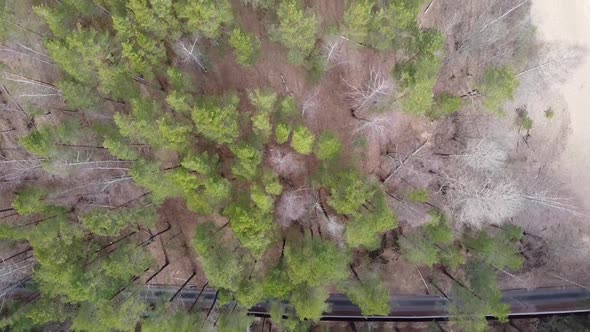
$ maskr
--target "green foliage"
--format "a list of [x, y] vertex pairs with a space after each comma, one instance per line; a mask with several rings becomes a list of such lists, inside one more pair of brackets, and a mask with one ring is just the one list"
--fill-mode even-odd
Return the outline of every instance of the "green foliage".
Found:
[[212, 100], [196, 107], [192, 113], [192, 118], [197, 128], [197, 132], [206, 138], [218, 144], [229, 144], [235, 141], [239, 137], [238, 114], [237, 109], [239, 101], [237, 96], [233, 95], [226, 98], [226, 100], [216, 103]]
[[302, 243], [288, 243], [285, 252], [285, 257], [289, 273], [289, 277], [295, 285], [307, 284], [312, 287], [317, 287], [324, 286], [337, 281], [345, 280], [348, 276], [348, 263], [350, 259], [349, 255], [338, 248], [332, 243], [318, 239], [305, 238]]
[[139, 96], [139, 91], [136, 84], [133, 79], [134, 73], [125, 65], [114, 65], [106, 68], [101, 68], [99, 71], [99, 79], [100, 83], [99, 90], [103, 93], [111, 96], [114, 100], [123, 101], [131, 100]]
[[38, 156], [46, 158], [57, 156], [63, 156], [60, 152], [60, 147], [56, 144], [70, 144], [75, 143], [77, 139], [79, 139], [81, 132], [79, 124], [73, 121], [63, 121], [57, 126], [44, 125], [33, 131], [29, 135], [22, 137], [18, 143], [28, 151]]
[[300, 154], [304, 155], [308, 155], [312, 153], [315, 140], [315, 136], [306, 126], [300, 125], [294, 129], [292, 138], [291, 142], [291, 146], [294, 150]]
[[95, 107], [100, 104], [102, 100], [95, 91], [91, 88], [82, 84], [78, 83], [74, 81], [61, 81], [58, 85], [59, 89], [60, 89], [66, 104], [76, 109], [90, 109]]
[[275, 105], [277, 101], [277, 93], [271, 90], [266, 91], [264, 90], [257, 89], [249, 92], [249, 97], [252, 103], [256, 108], [257, 111], [261, 113], [273, 113]]
[[276, 41], [282, 44], [289, 49], [288, 59], [292, 64], [299, 65], [303, 64], [305, 60], [312, 52], [314, 48], [318, 32], [318, 21], [316, 15], [301, 8], [297, 0], [284, 0], [278, 5], [277, 14], [279, 21], [279, 25], [273, 28], [271, 32], [271, 38]]
[[544, 113], [546, 118], [548, 119], [552, 119], [555, 115], [555, 111], [551, 108], [548, 108]]
[[287, 269], [284, 264], [279, 264], [279, 265], [266, 274], [265, 278], [263, 282], [263, 291], [265, 298], [270, 299], [274, 299], [287, 300], [290, 294], [295, 288], [295, 286], [289, 277], [289, 273]]
[[361, 0], [359, 1], [349, 1], [348, 5], [344, 14], [345, 35], [349, 38], [357, 42], [362, 43], [370, 42], [371, 33], [374, 28], [374, 18], [375, 16], [373, 11], [374, 5], [374, 1], [370, 0]]
[[253, 186], [250, 191], [250, 196], [252, 201], [262, 213], [268, 213], [272, 211], [274, 204], [274, 200], [272, 196], [266, 194], [264, 190], [257, 186]]
[[241, 258], [226, 242], [221, 239], [222, 233], [218, 232], [217, 227], [211, 222], [197, 225], [195, 236], [193, 242], [193, 247], [199, 256], [200, 263], [207, 276], [210, 286], [229, 290], [236, 291], [243, 275], [246, 261]]
[[335, 133], [326, 131], [321, 134], [317, 143], [316, 149], [315, 153], [318, 159], [324, 161], [336, 159], [340, 154], [342, 145], [338, 137]]
[[246, 308], [250, 308], [259, 303], [264, 302], [264, 293], [263, 284], [259, 280], [253, 279], [244, 280], [239, 286], [239, 288], [235, 294], [235, 298], [240, 305]]
[[260, 52], [260, 43], [256, 37], [256, 36], [243, 31], [236, 27], [233, 31], [230, 37], [229, 42], [234, 49], [235, 54], [237, 63], [245, 67], [249, 67], [255, 64], [257, 56]]
[[[162, 64], [166, 63], [166, 52], [163, 40], [154, 35], [149, 31], [142, 29], [142, 27], [131, 14], [125, 17], [119, 16], [112, 16], [113, 26], [117, 33], [117, 37], [121, 40], [122, 51], [121, 52], [122, 56], [129, 61], [131, 68], [134, 72], [139, 73], [148, 78], [152, 78], [155, 72], [161, 69]], [[155, 26], [163, 26], [158, 24]]]
[[185, 0], [180, 2], [176, 6], [176, 10], [178, 17], [185, 20], [185, 30], [191, 33], [200, 32], [207, 38], [214, 39], [220, 38], [223, 26], [231, 24], [234, 19], [230, 2], [227, 0]]
[[349, 246], [354, 248], [363, 247], [370, 250], [380, 247], [380, 234], [386, 231], [393, 229], [397, 224], [397, 220], [386, 204], [383, 194], [379, 193], [374, 200], [374, 209], [361, 213], [355, 214], [346, 227], [345, 235], [346, 241]]
[[283, 186], [281, 185], [279, 180], [278, 175], [271, 170], [265, 170], [263, 174], [263, 178], [262, 180], [266, 193], [276, 196], [280, 195], [281, 194], [283, 190]]
[[247, 144], [241, 144], [234, 146], [230, 147], [231, 151], [235, 155], [236, 159], [235, 163], [232, 166], [232, 173], [236, 176], [247, 180], [251, 180], [257, 175], [258, 171], [258, 167], [262, 160], [262, 155], [260, 151], [253, 147]]
[[241, 2], [245, 5], [247, 5], [251, 6], [256, 9], [270, 9], [274, 4], [274, 0], [241, 0]]
[[441, 264], [454, 269], [464, 262], [463, 256], [458, 248], [454, 244], [454, 238], [453, 231], [447, 222], [446, 218], [441, 214], [437, 212], [431, 212], [431, 221], [413, 233], [406, 234], [397, 241], [401, 252], [408, 261], [413, 264], [431, 267], [436, 264]]
[[250, 329], [250, 325], [254, 322], [255, 318], [247, 314], [247, 310], [242, 308], [238, 308], [234, 310], [226, 310], [222, 311], [218, 321], [217, 327], [219, 332], [230, 332], [249, 331]]
[[296, 102], [292, 96], [288, 96], [281, 101], [279, 109], [279, 120], [287, 123], [291, 122], [298, 116], [299, 112], [298, 106], [297, 106]]
[[108, 148], [109, 153], [116, 158], [122, 160], [137, 160], [139, 157], [139, 153], [128, 145], [123, 142], [122, 143], [122, 139], [112, 138], [107, 138], [103, 143], [103, 147]]
[[323, 287], [313, 287], [302, 285], [295, 290], [292, 294], [289, 302], [295, 309], [299, 318], [308, 320], [317, 321], [321, 318], [323, 312], [328, 311], [330, 305], [326, 302], [329, 296], [327, 289]]
[[52, 40], [47, 42], [46, 46], [50, 56], [57, 64], [62, 69], [71, 77], [82, 84], [93, 86], [97, 85], [97, 70], [105, 66], [105, 62], [110, 60], [111, 44], [111, 37], [106, 34], [100, 34], [93, 29], [74, 32], [70, 34], [63, 40]]
[[324, 184], [330, 189], [330, 196], [327, 203], [340, 214], [351, 215], [357, 213], [360, 207], [364, 204], [374, 195], [376, 188], [362, 179], [360, 174], [356, 171], [351, 169], [339, 171], [326, 174], [323, 179]]
[[435, 97], [434, 102], [433, 108], [431, 112], [428, 116], [433, 119], [437, 119], [445, 117], [455, 113], [459, 111], [463, 106], [463, 100], [459, 97], [453, 96], [446, 94]]
[[500, 68], [488, 68], [479, 84], [478, 88], [483, 97], [483, 106], [488, 110], [497, 114], [502, 115], [505, 113], [503, 108], [506, 102], [513, 99], [516, 91], [520, 84], [514, 72], [509, 67], [502, 67]]
[[380, 49], [390, 49], [396, 46], [406, 47], [413, 40], [412, 35], [417, 34], [417, 18], [419, 11], [419, 0], [405, 0], [386, 3], [378, 6], [374, 1], [368, 0], [351, 1], [346, 9], [344, 16], [344, 34], [349, 38], [364, 45], [368, 45]]
[[478, 232], [473, 236], [469, 236], [464, 239], [465, 246], [471, 252], [482, 260], [498, 268], [507, 268], [516, 270], [522, 266], [523, 259], [520, 253], [518, 241], [522, 238], [523, 233], [520, 228], [513, 226], [509, 226], [506, 230], [502, 230], [498, 235], [492, 236], [483, 230]]
[[277, 143], [279, 144], [283, 144], [287, 142], [289, 138], [291, 132], [291, 128], [288, 124], [282, 123], [280, 123], [276, 126], [275, 131], [275, 138]]
[[365, 278], [361, 281], [350, 281], [346, 283], [344, 287], [345, 293], [350, 300], [361, 308], [362, 314], [368, 316], [379, 315], [383, 316], [388, 315], [391, 311], [391, 307], [389, 306], [390, 294], [377, 275], [371, 275], [367, 278]]
[[119, 247], [112, 253], [103, 260], [99, 269], [105, 275], [114, 279], [126, 281], [141, 274], [152, 265], [153, 261], [152, 257], [141, 247], [139, 247], [135, 244], [131, 243]]
[[457, 283], [453, 284], [452, 292], [454, 300], [449, 307], [449, 313], [455, 317], [454, 323], [462, 329], [472, 331], [485, 331], [487, 327], [486, 315], [491, 315], [496, 317], [500, 322], [507, 322], [510, 311], [510, 305], [501, 302], [502, 297], [502, 293], [497, 285], [495, 268], [480, 260], [476, 259], [469, 262], [467, 266], [468, 285], [465, 287]]
[[219, 163], [219, 156], [214, 153], [212, 154], [204, 152], [197, 154], [190, 154], [185, 157], [181, 163], [183, 167], [196, 172], [203, 175], [212, 175], [216, 170]]
[[418, 190], [414, 190], [408, 193], [407, 193], [406, 197], [409, 201], [414, 202], [420, 203], [424, 203], [428, 201], [428, 193], [425, 189], [422, 189]]
[[[306, 332], [310, 330], [311, 326], [311, 321], [302, 321], [295, 317], [289, 317], [293, 316], [291, 306], [276, 301], [271, 304], [269, 312], [273, 324], [288, 332]], [[288, 318], [283, 318], [286, 316]]]
[[134, 163], [133, 167], [130, 169], [129, 174], [132, 177], [136, 184], [151, 191], [151, 197], [155, 203], [160, 203], [165, 199], [179, 196], [182, 194], [179, 188], [176, 187], [170, 176], [165, 174], [160, 171], [160, 166], [156, 163], [148, 162], [141, 160]]
[[117, 210], [101, 209], [95, 209], [80, 217], [81, 222], [85, 228], [95, 234], [103, 236], [116, 236], [124, 229], [129, 226], [137, 224], [141, 225], [149, 229], [154, 227], [158, 219], [157, 210], [153, 207], [140, 207], [136, 208], [126, 208]]
[[165, 331], [184, 332], [201, 332], [206, 331], [205, 325], [198, 314], [194, 314], [183, 312], [178, 312], [168, 317], [162, 317], [158, 316], [142, 321], [141, 331], [146, 332], [161, 332]]
[[102, 303], [97, 305], [87, 303], [83, 304], [79, 310], [77, 315], [73, 320], [71, 328], [76, 331], [101, 332], [121, 331], [122, 332], [131, 332], [135, 331], [135, 325], [147, 308], [147, 304], [139, 301], [133, 297], [131, 297], [120, 303], [116, 304], [109, 302]]
[[17, 194], [15, 199], [12, 203], [12, 206], [16, 211], [19, 215], [25, 216], [33, 214], [43, 214], [47, 212], [49, 208], [45, 200], [48, 194], [45, 190], [32, 188], [28, 188], [21, 191]]
[[[428, 116], [435, 118], [443, 116], [445, 111], [452, 111], [455, 105], [451, 104], [445, 105], [445, 109], [439, 108], [434, 104], [433, 91], [442, 62], [439, 54], [443, 48], [444, 43], [444, 39], [441, 33], [431, 30], [419, 31], [416, 43], [417, 55], [415, 59], [400, 66], [397, 70], [401, 86], [405, 89], [402, 105], [405, 112], [413, 115]], [[447, 104], [453, 100], [446, 100]]]
[[[267, 248], [271, 245], [274, 240], [273, 232], [274, 230], [274, 225], [272, 216], [262, 209], [251, 205], [244, 201], [240, 202], [235, 202], [223, 210], [223, 215], [229, 218], [233, 233], [243, 246], [251, 251], [254, 256], [258, 257], [264, 253]], [[272, 207], [272, 198], [261, 193], [256, 202], [271, 210]]]

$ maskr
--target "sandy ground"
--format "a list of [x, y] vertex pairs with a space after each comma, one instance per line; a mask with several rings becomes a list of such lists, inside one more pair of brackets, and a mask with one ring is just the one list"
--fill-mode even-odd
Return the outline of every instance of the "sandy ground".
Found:
[[[570, 79], [559, 88], [568, 105], [568, 109], [571, 120], [571, 135], [559, 162], [560, 173], [563, 180], [578, 197], [587, 210], [590, 210], [590, 172], [586, 172], [590, 167], [590, 97], [590, 58], [586, 56], [582, 65], [575, 71]], [[533, 21], [539, 31], [539, 37], [546, 41], [563, 43], [573, 46], [580, 46], [590, 51], [590, 0], [570, 0], [566, 2], [562, 0], [534, 0], [532, 10]]]

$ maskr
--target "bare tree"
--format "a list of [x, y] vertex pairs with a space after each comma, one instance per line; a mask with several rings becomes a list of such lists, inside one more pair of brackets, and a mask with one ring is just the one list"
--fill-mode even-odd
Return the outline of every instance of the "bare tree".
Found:
[[176, 45], [175, 49], [175, 53], [180, 57], [183, 63], [191, 64], [196, 66], [205, 72], [207, 72], [207, 69], [204, 64], [204, 58], [203, 54], [199, 51], [198, 45], [199, 37], [194, 37], [192, 40], [187, 38], [179, 40]]
[[288, 191], [284, 192], [278, 201], [277, 204], [276, 210], [282, 227], [287, 228], [291, 223], [304, 217], [307, 213], [312, 203], [310, 196], [305, 190], [297, 190], [293, 191]]
[[525, 199], [515, 182], [510, 181], [497, 177], [475, 177], [468, 174], [464, 174], [458, 177], [447, 177], [446, 186], [448, 190], [449, 203], [455, 215], [456, 220], [462, 223], [476, 228], [480, 228], [487, 224], [493, 224], [498, 225], [503, 223], [510, 218], [515, 216], [525, 207]]
[[505, 165], [508, 159], [508, 154], [500, 145], [493, 141], [485, 139], [480, 140], [473, 140], [468, 143], [466, 149], [460, 154], [451, 155], [452, 158], [456, 159], [459, 163], [477, 171], [494, 173], [500, 171]]
[[301, 171], [303, 166], [301, 162], [294, 153], [290, 152], [284, 152], [280, 150], [275, 148], [270, 151], [270, 156], [269, 161], [273, 169], [277, 171], [280, 175], [285, 176], [293, 175]]
[[394, 89], [393, 81], [387, 76], [373, 68], [370, 71], [368, 80], [364, 84], [357, 86], [351, 84], [345, 80], [344, 82], [352, 89], [347, 95], [353, 102], [353, 116], [358, 116], [359, 113], [368, 111], [371, 108], [380, 106], [391, 97]]

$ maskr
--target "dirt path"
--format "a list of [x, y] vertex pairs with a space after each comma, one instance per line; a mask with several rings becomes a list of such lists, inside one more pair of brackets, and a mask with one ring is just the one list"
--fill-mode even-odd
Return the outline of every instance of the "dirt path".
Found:
[[[570, 115], [572, 132], [567, 145], [559, 163], [562, 179], [577, 195], [584, 205], [586, 209], [590, 210], [590, 161], [590, 59], [587, 55], [582, 65], [578, 68], [570, 79], [559, 88], [567, 102]], [[539, 30], [539, 37], [549, 42], [559, 42], [583, 47], [590, 51], [590, 0], [534, 0], [532, 10], [533, 21]]]

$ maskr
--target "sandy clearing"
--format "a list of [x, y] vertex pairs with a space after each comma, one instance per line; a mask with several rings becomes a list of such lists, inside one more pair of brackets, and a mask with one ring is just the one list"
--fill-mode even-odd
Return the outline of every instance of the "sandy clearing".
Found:
[[[582, 65], [577, 69], [569, 80], [559, 88], [567, 103], [571, 121], [571, 135], [559, 162], [560, 174], [563, 180], [578, 197], [586, 209], [590, 210], [590, 172], [586, 171], [590, 168], [590, 66], [589, 57], [587, 55]], [[590, 51], [590, 0], [534, 0], [532, 10], [533, 23], [538, 27], [540, 38], [549, 42], [559, 42], [583, 47]]]

